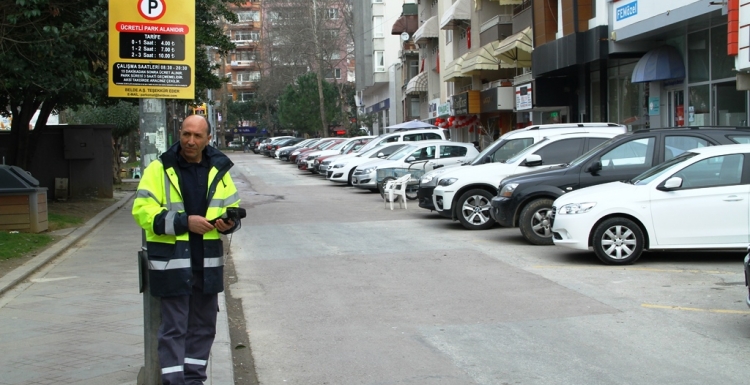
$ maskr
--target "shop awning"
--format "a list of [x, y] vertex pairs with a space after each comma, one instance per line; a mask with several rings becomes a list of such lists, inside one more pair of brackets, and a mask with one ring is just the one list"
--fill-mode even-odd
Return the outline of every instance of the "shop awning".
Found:
[[418, 44], [426, 44], [428, 41], [428, 39], [435, 38], [439, 38], [439, 32], [437, 16], [433, 16], [423, 22], [421, 26], [417, 29], [413, 36], [413, 41]]
[[511, 67], [531, 67], [531, 53], [533, 49], [531, 37], [533, 32], [530, 26], [523, 30], [495, 44], [494, 49], [494, 56]]
[[464, 59], [462, 65], [462, 73], [468, 76], [470, 76], [478, 71], [485, 70], [497, 70], [502, 67], [503, 68], [512, 67], [496, 58], [494, 55], [493, 43], [490, 43], [468, 53], [463, 56]]
[[631, 77], [631, 82], [635, 83], [657, 81], [671, 79], [681, 79], [685, 77], [685, 69], [681, 54], [674, 46], [665, 45], [648, 51], [636, 64]]
[[440, 24], [440, 29], [447, 30], [452, 30], [458, 24], [463, 21], [470, 22], [472, 9], [471, 0], [457, 0], [443, 15]]
[[456, 78], [470, 77], [470, 75], [466, 75], [462, 73], [462, 65], [464, 58], [463, 56], [458, 58], [447, 64], [445, 69], [441, 71], [442, 79], [443, 82], [453, 82]]
[[394, 35], [399, 35], [405, 32], [411, 35], [416, 31], [418, 26], [418, 22], [417, 15], [402, 15], [395, 21], [392, 27], [391, 34]]
[[405, 92], [408, 95], [418, 94], [422, 92], [427, 92], [427, 71], [420, 73], [409, 80], [406, 87]]

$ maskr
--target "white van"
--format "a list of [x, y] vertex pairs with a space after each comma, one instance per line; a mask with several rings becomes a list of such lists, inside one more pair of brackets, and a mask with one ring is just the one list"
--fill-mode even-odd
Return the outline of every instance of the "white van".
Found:
[[382, 134], [369, 142], [361, 149], [357, 152], [363, 153], [373, 148], [386, 144], [396, 142], [404, 142], [430, 140], [447, 140], [443, 129], [413, 129], [411, 130], [397, 131], [392, 133]]

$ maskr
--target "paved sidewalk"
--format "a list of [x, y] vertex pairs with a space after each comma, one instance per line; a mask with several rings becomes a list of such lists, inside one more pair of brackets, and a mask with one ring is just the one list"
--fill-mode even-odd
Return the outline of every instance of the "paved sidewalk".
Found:
[[[35, 384], [80, 384], [85, 385], [136, 384], [137, 374], [144, 363], [143, 318], [143, 301], [138, 289], [137, 253], [141, 246], [141, 232], [130, 215], [133, 192], [123, 192], [116, 195], [119, 201], [36, 257], [0, 279], [0, 385]], [[209, 378], [206, 385], [230, 385], [234, 383], [225, 299], [221, 294], [217, 335], [209, 362]]]

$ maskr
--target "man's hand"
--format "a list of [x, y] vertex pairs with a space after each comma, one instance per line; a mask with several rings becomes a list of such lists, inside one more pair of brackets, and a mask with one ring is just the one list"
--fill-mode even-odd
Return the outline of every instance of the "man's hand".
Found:
[[227, 231], [233, 228], [234, 226], [234, 221], [230, 220], [225, 220], [220, 218], [216, 220], [215, 225], [216, 229], [220, 231], [221, 232]]
[[[188, 227], [189, 231], [198, 234], [204, 234], [214, 229], [214, 226], [210, 224], [206, 218], [198, 215], [189, 215], [188, 218]], [[218, 220], [217, 223], [218, 226]]]

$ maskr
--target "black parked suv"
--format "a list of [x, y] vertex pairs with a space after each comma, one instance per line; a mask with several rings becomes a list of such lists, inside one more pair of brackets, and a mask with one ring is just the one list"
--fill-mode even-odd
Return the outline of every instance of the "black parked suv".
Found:
[[750, 127], [681, 127], [677, 128], [645, 129], [620, 135], [596, 147], [567, 164], [508, 177], [500, 182], [497, 196], [492, 199], [490, 214], [503, 227], [519, 227], [523, 236], [531, 243], [539, 245], [553, 244], [551, 228], [553, 212], [552, 205], [555, 199], [567, 192], [594, 185], [615, 181], [631, 179], [650, 168], [687, 150], [712, 145], [743, 143], [750, 143]]

